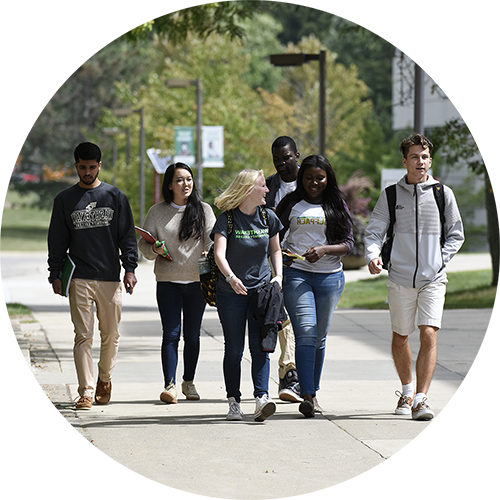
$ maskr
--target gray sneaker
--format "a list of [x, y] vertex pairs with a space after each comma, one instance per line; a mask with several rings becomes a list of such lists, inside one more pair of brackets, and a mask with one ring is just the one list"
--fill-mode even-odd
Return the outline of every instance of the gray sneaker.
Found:
[[266, 420], [270, 416], [274, 414], [276, 410], [276, 405], [268, 395], [264, 393], [264, 395], [255, 398], [256, 405], [255, 410], [254, 417], [254, 421], [258, 422], [262, 422]]
[[236, 401], [234, 397], [230, 397], [229, 399], [228, 397], [229, 409], [228, 413], [226, 416], [226, 420], [233, 421], [240, 421], [242, 420], [243, 412], [242, 412], [240, 407], [240, 403]]
[[433, 411], [426, 403], [427, 398], [423, 398], [423, 400], [411, 409], [412, 415], [412, 419], [417, 420], [431, 420], [435, 416]]
[[200, 400], [200, 396], [197, 392], [195, 385], [193, 381], [183, 381], [181, 385], [181, 389], [183, 394], [185, 395], [187, 400]]
[[395, 414], [400, 415], [409, 415], [411, 414], [411, 410], [413, 399], [414, 398], [409, 396], [405, 396], [399, 391], [395, 391], [396, 396], [399, 396], [399, 398], [396, 409], [395, 410]]

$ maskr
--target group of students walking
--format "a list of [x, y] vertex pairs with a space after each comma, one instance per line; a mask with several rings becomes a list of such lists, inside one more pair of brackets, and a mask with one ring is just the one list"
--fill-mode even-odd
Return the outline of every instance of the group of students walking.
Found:
[[[226, 420], [241, 420], [241, 364], [247, 330], [255, 405], [254, 420], [261, 423], [275, 413], [276, 405], [269, 395], [270, 353], [279, 342], [279, 399], [299, 403], [299, 412], [309, 419], [322, 410], [317, 400], [331, 319], [345, 285], [341, 257], [350, 253], [354, 244], [351, 218], [330, 162], [322, 155], [311, 155], [302, 160], [293, 139], [281, 135], [271, 147], [276, 173], [266, 179], [262, 170], [246, 169], [238, 173], [228, 188], [214, 200], [221, 213], [216, 219], [212, 208], [199, 197], [190, 166], [179, 162], [169, 166], [163, 179], [163, 201], [151, 207], [142, 226], [157, 238], [153, 244], [140, 237], [138, 247], [146, 259], [153, 260], [157, 286], [157, 300], [163, 331], [161, 350], [164, 386], [159, 399], [170, 405], [178, 402], [177, 375], [179, 339], [184, 338], [181, 392], [189, 400], [200, 400], [194, 381], [200, 350], [200, 331], [205, 305], [199, 282], [198, 259], [212, 247], [219, 274], [216, 295], [216, 304], [224, 338], [223, 374], [229, 407]], [[124, 282], [127, 293], [134, 293], [137, 258], [134, 229], [128, 202], [121, 191], [99, 181], [100, 149], [89, 142], [75, 148], [75, 164], [80, 182], [56, 196], [49, 232], [49, 279], [55, 293], [62, 294], [60, 277], [67, 251], [77, 265], [69, 289], [70, 312], [75, 328], [75, 362], [79, 383], [77, 409], [91, 409], [94, 392], [92, 369], [93, 307], [95, 303], [101, 334], [101, 355], [94, 402], [106, 405], [111, 396], [111, 375], [116, 357], [121, 306], [119, 258], [126, 271]], [[396, 411], [423, 420], [435, 416], [425, 401], [435, 363], [436, 332], [440, 327], [446, 279], [445, 266], [464, 241], [461, 220], [452, 191], [443, 185], [445, 205], [443, 228], [438, 209], [430, 206], [429, 188], [436, 182], [428, 173], [432, 143], [418, 133], [402, 143], [403, 163], [408, 173], [398, 184], [398, 201], [388, 282], [395, 366], [402, 383]], [[381, 272], [380, 252], [391, 221], [385, 191], [378, 201], [366, 232], [366, 260], [372, 275]], [[272, 347], [262, 341], [262, 326], [256, 315], [256, 297], [267, 296], [280, 311], [275, 317], [277, 334]], [[408, 337], [415, 329], [415, 317], [421, 336], [421, 350], [417, 364], [417, 394], [413, 389]], [[111, 292], [96, 293], [109, 281], [117, 297], [110, 301]], [[115, 302], [113, 320], [108, 320], [110, 302]], [[114, 328], [104, 326], [114, 322]]]

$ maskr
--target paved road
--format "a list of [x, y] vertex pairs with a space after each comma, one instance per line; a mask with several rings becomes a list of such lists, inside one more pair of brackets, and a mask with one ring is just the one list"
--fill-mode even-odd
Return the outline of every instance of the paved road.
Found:
[[[64, 436], [59, 453], [74, 461], [73, 449], [88, 451], [88, 443], [131, 470], [155, 482], [146, 485], [154, 490], [161, 484], [186, 492], [222, 498], [261, 499], [285, 497], [314, 492], [336, 485], [335, 491], [363, 473], [386, 470], [387, 460], [397, 452], [405, 457], [407, 474], [424, 468], [415, 456], [414, 439], [425, 429], [439, 427], [440, 417], [430, 423], [413, 421], [393, 414], [396, 399], [394, 392], [399, 386], [390, 355], [390, 336], [387, 311], [337, 310], [329, 336], [322, 387], [317, 397], [325, 410], [324, 416], [306, 420], [297, 412], [297, 405], [279, 402], [277, 413], [263, 424], [252, 421], [253, 405], [248, 352], [243, 365], [243, 410], [246, 415], [242, 422], [227, 422], [224, 417], [227, 411], [222, 376], [223, 339], [215, 308], [207, 308], [203, 325], [201, 356], [196, 381], [202, 399], [199, 403], [180, 400], [178, 405], [163, 405], [158, 399], [162, 382], [159, 354], [160, 326], [154, 295], [154, 282], [151, 263], [142, 262], [138, 270], [139, 285], [132, 297], [125, 296], [118, 365], [114, 374], [112, 403], [105, 407], [95, 407], [89, 412], [75, 412], [70, 401], [76, 397], [76, 380], [72, 356], [72, 330], [66, 299], [53, 295], [46, 280], [45, 254], [1, 254], [4, 295], [7, 302], [21, 302], [33, 309], [37, 323], [15, 325], [17, 339], [36, 379], [59, 412], [56, 429], [51, 435], [52, 447]], [[489, 323], [491, 310], [445, 311], [444, 328], [440, 333], [438, 363], [429, 396], [431, 405], [439, 416], [462, 383], [476, 356]], [[488, 256], [459, 256], [453, 262], [456, 269], [481, 269], [489, 266]], [[271, 396], [277, 398], [277, 356], [272, 354]], [[29, 429], [42, 434], [35, 412], [30, 407]], [[89, 454], [92, 460], [104, 461], [111, 470], [118, 466], [100, 455], [91, 447]], [[347, 272], [347, 282], [368, 276], [366, 270]], [[401, 479], [393, 478], [389, 487], [392, 494], [399, 495]], [[68, 428], [78, 430], [86, 439], [75, 440], [76, 432], [67, 433]], [[102, 486], [106, 481], [105, 474], [91, 480]], [[429, 451], [435, 456], [440, 449]]]

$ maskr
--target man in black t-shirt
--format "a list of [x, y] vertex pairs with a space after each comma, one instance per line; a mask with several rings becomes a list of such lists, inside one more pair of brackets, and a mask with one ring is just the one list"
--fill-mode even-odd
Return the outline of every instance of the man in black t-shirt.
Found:
[[95, 400], [97, 404], [108, 404], [111, 394], [111, 377], [116, 361], [119, 339], [118, 327], [121, 317], [122, 301], [120, 275], [120, 261], [125, 271], [123, 282], [126, 292], [132, 294], [137, 281], [134, 272], [138, 261], [137, 245], [132, 214], [127, 198], [119, 189], [100, 181], [98, 177], [101, 166], [101, 152], [99, 146], [86, 142], [78, 145], [74, 152], [76, 170], [80, 181], [58, 194], [54, 201], [48, 236], [48, 251], [49, 277], [54, 293], [64, 295], [61, 276], [67, 253], [75, 265], [68, 292], [71, 316], [75, 333], [73, 353], [78, 380], [78, 392], [80, 397], [75, 409], [91, 409], [94, 392], [92, 349], [94, 326], [94, 303], [100, 330], [101, 344], [98, 379], [95, 389]]

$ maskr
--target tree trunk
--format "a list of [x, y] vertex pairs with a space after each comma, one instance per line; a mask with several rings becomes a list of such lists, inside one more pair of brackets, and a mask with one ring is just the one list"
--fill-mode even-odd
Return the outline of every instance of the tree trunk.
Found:
[[497, 286], [498, 284], [500, 257], [500, 236], [498, 214], [496, 207], [495, 200], [490, 178], [489, 177], [487, 171], [485, 171], [485, 198], [487, 215], [488, 237], [489, 244], [492, 261], [492, 267], [493, 273], [492, 282], [492, 286]]

